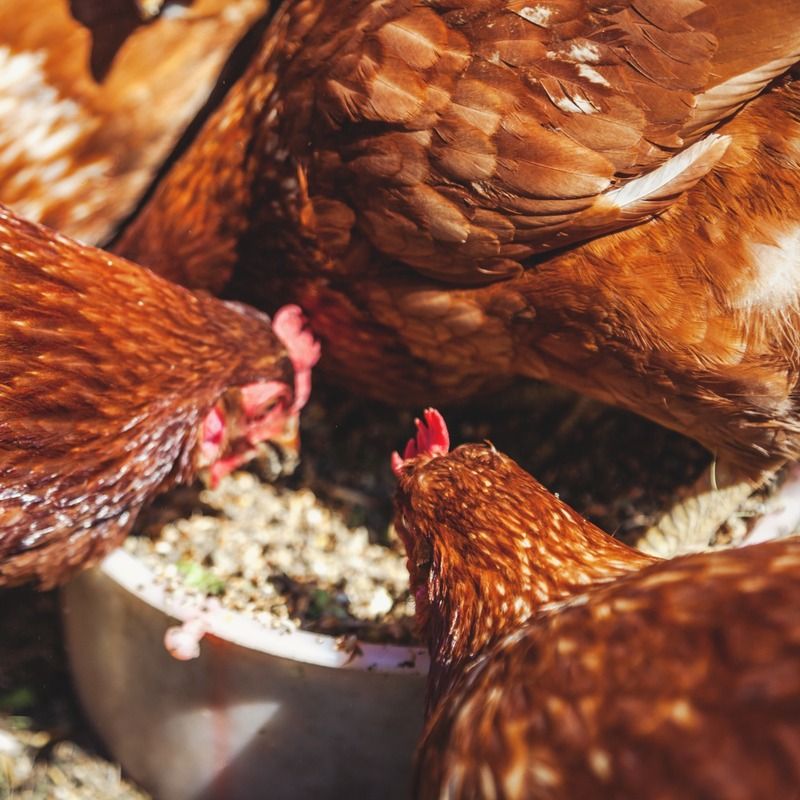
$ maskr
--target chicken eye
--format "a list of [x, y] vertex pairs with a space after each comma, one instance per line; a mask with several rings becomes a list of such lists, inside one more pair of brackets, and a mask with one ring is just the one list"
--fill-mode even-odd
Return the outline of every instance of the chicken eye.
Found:
[[283, 384], [276, 382], [262, 382], [249, 384], [240, 388], [239, 393], [240, 410], [244, 419], [248, 421], [259, 421], [274, 411], [279, 404], [286, 402], [287, 387]]
[[250, 410], [249, 418], [254, 421], [258, 421], [263, 419], [275, 409], [276, 409], [279, 403], [278, 399], [274, 399], [259, 408]]
[[415, 555], [415, 568], [421, 572], [426, 572], [430, 569], [432, 562], [432, 549], [429, 542], [423, 540], [418, 543]]

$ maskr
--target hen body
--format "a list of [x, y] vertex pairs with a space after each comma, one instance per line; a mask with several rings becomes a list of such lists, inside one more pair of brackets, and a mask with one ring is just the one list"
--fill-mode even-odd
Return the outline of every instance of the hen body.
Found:
[[565, 2], [532, 5], [495, 0], [415, 3], [354, 1], [348, 4], [289, 1], [274, 19], [260, 53], [196, 142], [166, 178], [120, 244], [120, 251], [177, 280], [271, 303], [292, 300], [308, 311], [316, 332], [327, 342], [326, 368], [350, 386], [386, 400], [412, 402], [456, 400], [522, 376], [546, 379], [636, 411], [697, 439], [756, 474], [798, 453], [798, 235], [795, 212], [800, 205], [800, 88], [784, 74], [800, 55], [800, 7], [792, 2]]
[[246, 460], [259, 441], [278, 438], [287, 422], [295, 421], [293, 368], [289, 356], [264, 315], [245, 307], [190, 293], [131, 263], [18, 219], [0, 206], [0, 538], [0, 585], [34, 579], [46, 586], [58, 582], [80, 566], [88, 565], [119, 543], [145, 501], [178, 482], [191, 481], [201, 469], [218, 469]]
[[126, 216], [131, 213], [190, 121], [206, 101], [236, 43], [268, 8], [268, 0], [201, 0], [164, 6], [160, 0], [33, 0], [22, 5], [12, 0], [0, 0], [0, 200], [22, 216], [94, 244], [107, 240]]
[[508, 458], [487, 445], [465, 445], [448, 454], [413, 450], [398, 467], [397, 526], [405, 543], [421, 629], [432, 654], [428, 719], [417, 757], [417, 797], [591, 798], [748, 798], [792, 795], [800, 779], [796, 754], [800, 745], [800, 586], [800, 541], [795, 539], [659, 562], [622, 546], [563, 504]]

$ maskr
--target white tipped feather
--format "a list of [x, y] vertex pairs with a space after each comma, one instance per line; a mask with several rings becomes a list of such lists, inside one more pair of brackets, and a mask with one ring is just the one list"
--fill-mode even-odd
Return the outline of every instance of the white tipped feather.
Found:
[[672, 194], [682, 190], [683, 184], [694, 183], [716, 163], [725, 151], [730, 141], [730, 137], [711, 134], [668, 160], [656, 169], [641, 177], [631, 180], [621, 187], [607, 192], [603, 198], [618, 208], [625, 208], [642, 201], [655, 200], [663, 196], [665, 191]]
[[748, 72], [737, 75], [713, 87], [697, 97], [697, 103], [689, 122], [682, 132], [683, 137], [691, 137], [717, 124], [724, 118], [732, 114], [741, 106], [755, 97], [772, 80], [782, 74], [800, 59], [800, 52], [794, 52], [762, 65]]

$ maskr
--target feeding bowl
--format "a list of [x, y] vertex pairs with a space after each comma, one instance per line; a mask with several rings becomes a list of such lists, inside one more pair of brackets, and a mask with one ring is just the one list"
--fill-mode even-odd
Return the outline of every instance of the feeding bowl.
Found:
[[427, 655], [422, 649], [407, 646], [363, 644], [343, 651], [333, 636], [271, 629], [241, 613], [216, 608], [206, 619], [198, 658], [178, 662], [164, 648], [166, 629], [191, 619], [197, 612], [168, 595], [139, 560], [118, 549], [97, 567], [79, 575], [61, 591], [66, 644], [76, 688], [86, 714], [115, 759], [131, 777], [160, 800], [223, 800], [313, 798], [407, 798], [412, 756], [422, 725]]

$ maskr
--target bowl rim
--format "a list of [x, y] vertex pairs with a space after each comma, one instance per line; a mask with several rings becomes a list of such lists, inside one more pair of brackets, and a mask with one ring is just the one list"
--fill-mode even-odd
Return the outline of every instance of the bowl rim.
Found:
[[[412, 675], [426, 675], [429, 667], [429, 656], [425, 648], [408, 645], [376, 644], [358, 641], [355, 646], [345, 650], [338, 645], [341, 637], [298, 630], [282, 630], [269, 628], [244, 613], [217, 606], [203, 611], [205, 632], [217, 638], [260, 653], [325, 667], [351, 670]], [[157, 582], [152, 572], [141, 560], [121, 548], [112, 552], [97, 565], [100, 572], [125, 591], [166, 616], [180, 623], [196, 619], [198, 615], [198, 606], [184, 603], [166, 591], [165, 587]]]

